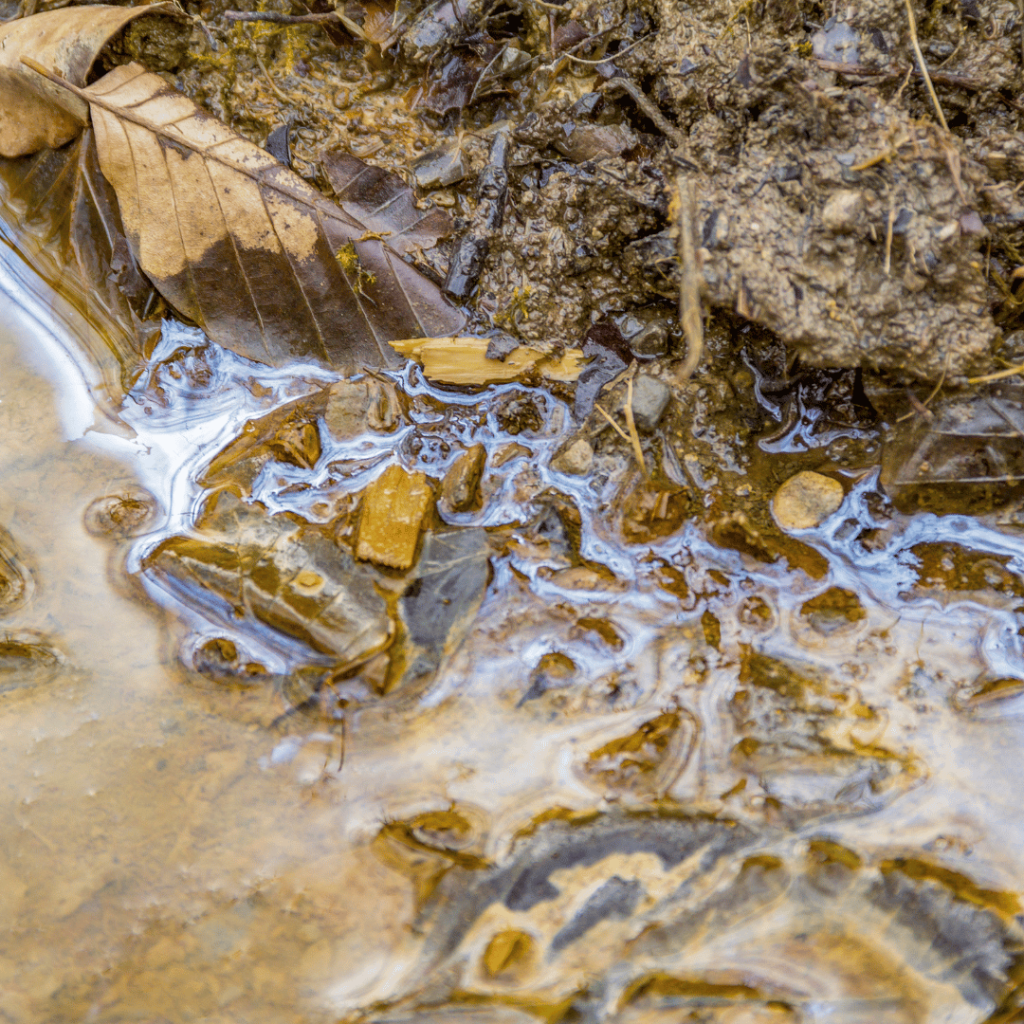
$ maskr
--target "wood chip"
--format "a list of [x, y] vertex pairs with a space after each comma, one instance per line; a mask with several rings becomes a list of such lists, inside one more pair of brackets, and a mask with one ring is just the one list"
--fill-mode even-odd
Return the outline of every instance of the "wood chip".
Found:
[[357, 557], [389, 568], [406, 569], [412, 566], [423, 521], [433, 496], [432, 488], [425, 474], [409, 472], [400, 466], [392, 465], [365, 491], [357, 541]]
[[447, 336], [443, 337], [409, 339], [390, 342], [391, 346], [402, 355], [416, 360], [421, 364], [428, 379], [443, 383], [467, 385], [483, 385], [514, 380], [533, 370], [548, 380], [570, 382], [577, 380], [585, 359], [581, 351], [567, 351], [558, 359], [530, 346], [520, 346], [512, 350], [503, 360], [490, 359], [485, 356], [491, 339], [465, 336]]

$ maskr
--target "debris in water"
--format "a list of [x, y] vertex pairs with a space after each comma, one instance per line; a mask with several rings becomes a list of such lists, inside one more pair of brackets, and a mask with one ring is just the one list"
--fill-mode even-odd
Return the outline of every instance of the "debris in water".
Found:
[[916, 412], [896, 423], [883, 448], [880, 482], [898, 510], [908, 513], [921, 510], [944, 514], [964, 513], [983, 514], [1008, 503], [1024, 493], [1024, 417], [1021, 412], [1024, 388], [1018, 381], [1005, 381], [979, 387], [971, 392], [938, 397], [929, 405], [926, 416]]
[[524, 376], [532, 370], [548, 381], [574, 382], [581, 373], [584, 357], [579, 351], [572, 350], [556, 356], [528, 346], [517, 346], [501, 360], [489, 358], [487, 354], [491, 338], [449, 336], [445, 337], [409, 339], [390, 342], [391, 347], [403, 355], [420, 362], [428, 379], [442, 383], [468, 385], [482, 385], [507, 382]]

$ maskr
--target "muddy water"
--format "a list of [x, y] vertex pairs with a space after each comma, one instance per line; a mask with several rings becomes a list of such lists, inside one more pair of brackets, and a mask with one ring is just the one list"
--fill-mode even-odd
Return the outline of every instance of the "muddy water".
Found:
[[[196, 356], [197, 336], [171, 329], [137, 387], [119, 406], [100, 401], [82, 352], [81, 325], [5, 250], [2, 283], [11, 303], [0, 336], [0, 524], [25, 590], [0, 621], [18, 656], [2, 662], [0, 885], [0, 1021], [46, 1021], [553, 1021], [982, 1021], [997, 1016], [1019, 982], [1024, 833], [1018, 778], [1024, 743], [1019, 634], [1024, 544], [1009, 528], [956, 516], [881, 517], [872, 473], [851, 484], [840, 511], [799, 538], [826, 560], [823, 577], [712, 544], [699, 518], [650, 543], [626, 545], [614, 523], [613, 501], [636, 470], [622, 458], [586, 482], [555, 473], [548, 462], [569, 428], [569, 406], [538, 393], [545, 421], [514, 436], [488, 409], [531, 393], [511, 386], [481, 396], [439, 392], [410, 370], [395, 379], [410, 409], [396, 433], [329, 442], [311, 472], [280, 463], [250, 482], [250, 495], [268, 508], [328, 521], [391, 460], [441, 477], [466, 443], [484, 444], [489, 466], [480, 510], [446, 515], [449, 525], [487, 528], [490, 581], [469, 630], [445, 651], [438, 669], [389, 689], [342, 680], [340, 697], [299, 713], [287, 680], [317, 657], [293, 642], [239, 624], [146, 567], [164, 539], [193, 532], [206, 495], [197, 480], [246, 420], [314, 391], [329, 379], [312, 367], [285, 376], [212, 351]], [[197, 646], [225, 636], [266, 669], [258, 685], [225, 685], [194, 671]], [[123, 538], [95, 531], [96, 500], [127, 493], [152, 502], [152, 515]], [[579, 551], [535, 498], [552, 486], [580, 509]]]

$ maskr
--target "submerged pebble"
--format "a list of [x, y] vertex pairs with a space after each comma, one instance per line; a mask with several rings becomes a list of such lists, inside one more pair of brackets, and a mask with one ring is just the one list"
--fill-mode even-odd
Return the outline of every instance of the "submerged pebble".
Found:
[[842, 505], [844, 494], [842, 486], [838, 481], [815, 472], [803, 471], [788, 479], [778, 490], [772, 501], [772, 512], [777, 523], [783, 530], [800, 530], [818, 527]]
[[86, 528], [91, 534], [120, 538], [127, 538], [139, 536], [152, 526], [157, 510], [156, 502], [151, 494], [138, 489], [105, 496], [92, 502], [85, 511], [84, 520]]

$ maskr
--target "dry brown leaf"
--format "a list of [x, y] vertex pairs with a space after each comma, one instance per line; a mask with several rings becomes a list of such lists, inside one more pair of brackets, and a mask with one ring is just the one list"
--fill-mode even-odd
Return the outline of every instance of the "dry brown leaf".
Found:
[[88, 121], [88, 107], [83, 99], [52, 82], [29, 71], [21, 62], [22, 56], [32, 58], [52, 73], [76, 86], [84, 86], [95, 59], [110, 39], [127, 24], [140, 16], [158, 14], [181, 15], [171, 3], [132, 8], [102, 5], [75, 7], [46, 12], [5, 24], [0, 29], [0, 156], [15, 157], [31, 154], [45, 147], [59, 147], [74, 138]]
[[277, 364], [310, 357], [347, 371], [366, 366], [392, 365], [399, 360], [387, 343], [393, 338], [452, 332], [462, 325], [465, 317], [445, 300], [436, 286], [358, 222], [259, 147], [242, 138], [139, 64], [120, 66], [86, 89], [67, 88], [89, 101], [101, 167], [117, 194], [126, 232], [139, 265], [174, 309], [201, 325], [214, 340], [249, 357]]

